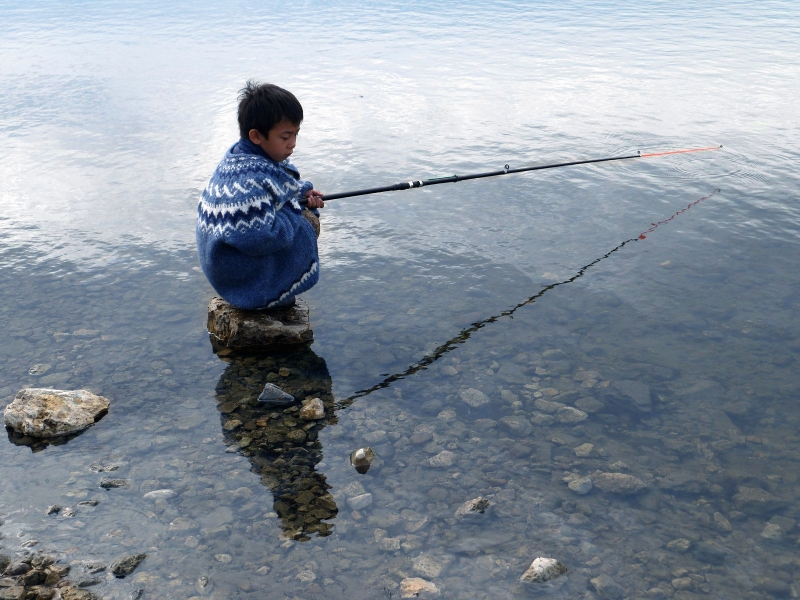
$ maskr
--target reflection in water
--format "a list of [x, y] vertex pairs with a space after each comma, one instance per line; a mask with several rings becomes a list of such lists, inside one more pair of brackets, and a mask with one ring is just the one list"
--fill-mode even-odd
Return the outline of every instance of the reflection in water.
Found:
[[[325, 521], [335, 518], [338, 509], [324, 475], [315, 469], [324, 456], [318, 434], [325, 426], [336, 423], [331, 379], [325, 362], [308, 347], [294, 354], [278, 356], [252, 356], [225, 360], [231, 362], [220, 378], [216, 390], [225, 441], [250, 459], [253, 471], [261, 475], [262, 482], [271, 490], [274, 500], [274, 509], [280, 518], [286, 536], [303, 541], [310, 539], [311, 533], [326, 536], [333, 532], [333, 524]], [[274, 383], [300, 401], [288, 407], [267, 407], [256, 401], [266, 383]], [[321, 398], [327, 416], [318, 420], [303, 420], [299, 415], [303, 399]]]

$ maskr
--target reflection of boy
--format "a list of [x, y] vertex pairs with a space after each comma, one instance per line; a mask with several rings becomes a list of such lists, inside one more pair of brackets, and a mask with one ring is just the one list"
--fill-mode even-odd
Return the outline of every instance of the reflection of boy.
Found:
[[259, 309], [293, 305], [295, 296], [316, 284], [319, 276], [319, 261], [313, 215], [305, 217], [302, 204], [313, 210], [324, 206], [321, 193], [313, 189], [311, 182], [300, 179], [299, 173], [290, 160], [303, 117], [302, 107], [293, 94], [275, 85], [248, 82], [239, 95], [238, 119], [241, 139], [228, 150], [204, 190], [198, 208], [196, 235], [200, 264], [211, 285], [229, 303], [241, 309]]

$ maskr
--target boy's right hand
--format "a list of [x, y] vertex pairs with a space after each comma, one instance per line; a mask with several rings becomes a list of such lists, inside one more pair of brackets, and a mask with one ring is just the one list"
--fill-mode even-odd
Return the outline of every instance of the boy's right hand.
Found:
[[323, 194], [316, 190], [312, 189], [307, 192], [304, 196], [306, 200], [306, 204], [307, 208], [312, 209], [324, 208], [324, 202], [322, 199]]

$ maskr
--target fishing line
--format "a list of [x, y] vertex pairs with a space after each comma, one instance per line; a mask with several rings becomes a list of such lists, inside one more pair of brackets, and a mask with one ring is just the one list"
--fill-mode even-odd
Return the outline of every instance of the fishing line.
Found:
[[651, 158], [672, 155], [711, 151], [723, 148], [719, 146], [667, 151], [663, 152], [642, 154], [638, 152], [631, 155], [590, 159], [515, 168], [511, 168], [507, 163], [502, 170], [464, 175], [455, 175], [423, 180], [420, 179], [402, 182], [386, 186], [323, 195], [321, 200], [328, 201], [337, 199], [381, 193], [391, 191], [399, 191], [446, 183], [455, 183], [461, 181], [499, 176], [511, 174], [573, 166], [643, 158]]
[[532, 304], [550, 290], [573, 282], [580, 278], [590, 269], [602, 261], [607, 259], [630, 243], [646, 239], [645, 234], [652, 232], [660, 225], [668, 222], [687, 211], [701, 202], [712, 197], [722, 190], [718, 188], [711, 193], [691, 203], [667, 219], [651, 224], [651, 228], [636, 237], [625, 240], [601, 256], [583, 266], [570, 278], [548, 285], [534, 295], [512, 307], [498, 314], [474, 323], [464, 329], [457, 335], [439, 346], [403, 371], [386, 377], [381, 381], [369, 388], [360, 390], [350, 396], [335, 403], [336, 409], [345, 408], [356, 400], [388, 387], [395, 382], [409, 377], [426, 368], [438, 360], [443, 356], [469, 340], [471, 336], [489, 324], [506, 317], [513, 318], [514, 313], [522, 307]]

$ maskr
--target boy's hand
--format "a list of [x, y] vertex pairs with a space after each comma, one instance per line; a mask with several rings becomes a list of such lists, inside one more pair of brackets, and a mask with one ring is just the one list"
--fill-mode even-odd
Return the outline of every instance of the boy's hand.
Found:
[[304, 196], [307, 201], [307, 207], [310, 209], [316, 209], [324, 207], [324, 202], [322, 199], [323, 194], [316, 190], [312, 189], [307, 192]]

